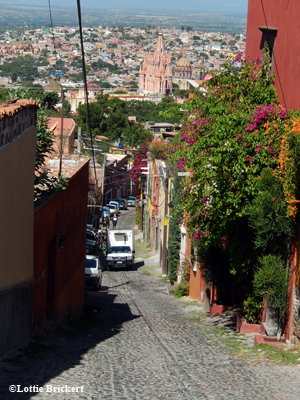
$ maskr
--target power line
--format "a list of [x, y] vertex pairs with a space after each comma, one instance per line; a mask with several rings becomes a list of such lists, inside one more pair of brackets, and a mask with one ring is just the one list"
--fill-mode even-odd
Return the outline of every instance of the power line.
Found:
[[52, 16], [51, 7], [50, 0], [48, 0], [49, 10], [50, 21], [52, 36], [53, 37], [52, 41], [53, 47], [55, 42], [53, 27], [53, 23]]
[[94, 167], [95, 181], [96, 186], [98, 186], [97, 180], [96, 167], [94, 151], [93, 139], [92, 137], [90, 119], [90, 114], [88, 97], [87, 82], [86, 72], [85, 57], [84, 52], [83, 37], [82, 26], [81, 15], [81, 11], [80, 0], [77, 0], [78, 19], [79, 25], [80, 36], [81, 48], [82, 55], [83, 73], [85, 90], [86, 98], [87, 121], [88, 125], [88, 130], [89, 132], [91, 145], [93, 162]]

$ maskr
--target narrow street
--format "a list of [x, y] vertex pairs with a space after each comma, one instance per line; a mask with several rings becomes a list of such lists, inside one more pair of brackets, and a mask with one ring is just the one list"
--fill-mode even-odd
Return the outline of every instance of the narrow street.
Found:
[[[241, 365], [231, 358], [210, 338], [206, 336], [200, 326], [188, 320], [180, 301], [167, 294], [167, 282], [146, 276], [138, 267], [131, 270], [105, 271], [101, 290], [97, 292], [87, 292], [87, 303], [84, 318], [62, 329], [50, 331], [40, 338], [33, 341], [18, 352], [0, 363], [0, 399], [55, 399], [148, 400], [251, 399], [299, 399], [300, 387], [300, 367], [285, 367], [262, 365]], [[134, 210], [128, 210], [119, 215], [118, 227], [131, 229], [134, 219]], [[41, 393], [9, 393], [9, 385], [20, 385], [20, 389], [34, 385], [45, 388]], [[66, 386], [78, 388], [79, 393], [54, 393], [54, 388]], [[47, 385], [52, 388], [52, 392], [46, 392]]]

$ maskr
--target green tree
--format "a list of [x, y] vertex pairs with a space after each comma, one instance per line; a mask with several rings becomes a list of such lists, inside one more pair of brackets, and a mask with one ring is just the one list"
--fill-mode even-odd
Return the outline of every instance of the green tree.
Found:
[[122, 24], [118, 24], [117, 27], [119, 31], [119, 32], [123, 33], [124, 31], [124, 26]]
[[122, 133], [122, 135], [124, 142], [128, 144], [130, 148], [136, 147], [140, 145], [144, 142], [148, 142], [152, 140], [153, 139], [153, 135], [149, 132], [144, 129], [142, 124], [141, 123], [129, 122], [125, 128]]
[[46, 158], [50, 157], [53, 151], [53, 133], [48, 130], [47, 126], [47, 122], [48, 122], [43, 110], [39, 110], [37, 113], [37, 121], [36, 125], [37, 131], [37, 142], [36, 155], [34, 187], [34, 193], [35, 201], [39, 200], [41, 197], [47, 193], [55, 192], [66, 188], [67, 182], [65, 178], [61, 175], [56, 178], [50, 177], [48, 175], [48, 171], [45, 164]]
[[8, 98], [8, 89], [6, 89], [0, 88], [0, 104], [4, 103]]
[[54, 92], [46, 92], [43, 96], [41, 100], [41, 105], [47, 109], [53, 109], [58, 102], [59, 102], [60, 98], [58, 94]]
[[290, 240], [294, 233], [294, 227], [293, 220], [287, 217], [288, 205], [285, 198], [282, 186], [278, 177], [274, 176], [274, 171], [270, 168], [264, 168], [261, 173], [260, 178], [256, 183], [257, 193], [251, 204], [245, 209], [245, 213], [249, 218], [249, 224], [255, 233], [255, 237], [254, 244], [256, 248], [260, 248], [264, 254], [271, 254], [283, 256], [286, 261], [288, 254], [288, 248]]
[[16, 72], [14, 71], [13, 71], [10, 76], [12, 82], [16, 82], [18, 78], [18, 76]]
[[255, 272], [254, 277], [254, 287], [255, 293], [258, 297], [266, 299], [268, 305], [278, 310], [279, 314], [279, 323], [278, 330], [281, 331], [281, 327], [285, 321], [285, 317], [288, 306], [288, 297], [287, 299], [289, 280], [289, 276], [283, 265], [282, 259], [278, 256], [272, 255], [269, 254], [259, 260], [260, 265]]

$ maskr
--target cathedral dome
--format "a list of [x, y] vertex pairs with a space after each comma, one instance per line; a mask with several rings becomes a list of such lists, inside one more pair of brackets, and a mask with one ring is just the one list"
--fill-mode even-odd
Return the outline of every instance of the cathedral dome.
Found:
[[55, 92], [60, 93], [62, 89], [62, 85], [60, 85], [57, 81], [55, 76], [54, 76], [51, 82], [45, 86], [45, 91], [50, 92]]
[[177, 63], [176, 66], [179, 67], [191, 67], [191, 65], [189, 61], [188, 61], [186, 57], [183, 56]]

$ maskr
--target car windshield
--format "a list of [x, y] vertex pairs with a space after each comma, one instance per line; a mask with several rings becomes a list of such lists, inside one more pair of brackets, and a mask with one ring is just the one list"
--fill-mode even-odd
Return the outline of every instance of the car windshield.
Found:
[[126, 199], [129, 200], [135, 201], [137, 199], [135, 197], [131, 197], [131, 196]]
[[116, 208], [116, 206], [114, 205], [110, 205], [108, 206], [110, 210], [111, 209], [115, 210]]
[[112, 246], [111, 248], [110, 246], [109, 253], [130, 253], [131, 251], [130, 247], [128, 246]]
[[93, 259], [86, 259], [85, 267], [88, 268], [96, 268], [97, 263], [95, 258], [91, 258]]

